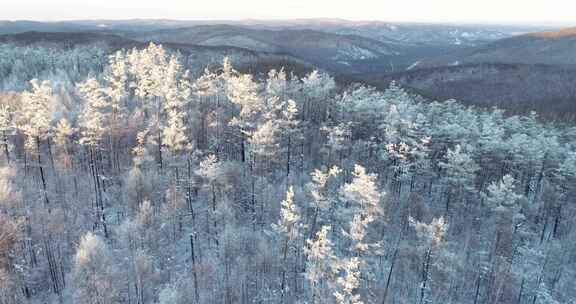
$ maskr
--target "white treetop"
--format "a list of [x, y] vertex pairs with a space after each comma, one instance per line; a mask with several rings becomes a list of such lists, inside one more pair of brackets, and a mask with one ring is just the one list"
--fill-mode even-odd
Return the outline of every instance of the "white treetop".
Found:
[[280, 232], [286, 235], [289, 239], [293, 238], [293, 228], [296, 223], [300, 220], [300, 216], [299, 211], [297, 207], [294, 202], [294, 193], [293, 188], [294, 187], [290, 186], [286, 194], [286, 198], [281, 202], [281, 206], [280, 219], [277, 225], [274, 225], [274, 228]]
[[382, 212], [382, 208], [380, 203], [381, 199], [381, 194], [378, 189], [377, 184], [377, 175], [367, 173], [365, 168], [359, 165], [355, 165], [354, 169], [352, 182], [345, 184], [342, 188], [342, 194], [344, 199], [355, 202], [360, 205], [360, 210], [366, 215], [380, 215]]
[[14, 125], [12, 117], [13, 114], [9, 106], [4, 105], [0, 105], [0, 132], [8, 132], [8, 133], [12, 131], [14, 127]]
[[336, 166], [334, 166], [325, 172], [316, 168], [311, 174], [312, 181], [307, 185], [311, 194], [313, 198], [314, 203], [314, 207], [321, 209], [326, 209], [330, 207], [330, 203], [327, 197], [327, 184], [330, 178], [338, 176], [342, 171], [341, 169]]
[[313, 240], [306, 240], [308, 246], [304, 249], [308, 259], [306, 271], [306, 277], [313, 285], [317, 285], [322, 280], [331, 275], [333, 268], [335, 265], [336, 257], [333, 251], [333, 245], [331, 241], [328, 237], [328, 233], [332, 227], [325, 225], [316, 234], [316, 238]]
[[32, 87], [32, 91], [26, 91], [22, 93], [22, 108], [20, 122], [20, 128], [27, 137], [27, 147], [31, 150], [36, 144], [36, 140], [43, 140], [49, 137], [51, 129], [51, 114], [50, 107], [53, 98], [51, 85], [49, 81], [44, 81], [40, 83], [35, 79], [30, 81]]
[[288, 84], [287, 77], [286, 73], [283, 68], [278, 71], [274, 69], [269, 71], [268, 76], [266, 83], [266, 93], [273, 96], [283, 97], [283, 95], [287, 92], [288, 88]]
[[417, 234], [419, 238], [423, 240], [428, 244], [434, 247], [437, 247], [443, 244], [445, 235], [448, 229], [448, 225], [443, 217], [433, 219], [430, 224], [426, 224], [421, 222], [416, 221], [410, 216], [409, 221], [410, 225], [415, 229]]
[[66, 118], [62, 118], [57, 124], [54, 130], [55, 134], [54, 142], [60, 147], [64, 147], [69, 143], [72, 136], [75, 132], [75, 130]]
[[376, 184], [377, 182], [377, 176], [366, 172], [365, 168], [359, 165], [355, 165], [352, 182], [346, 184], [342, 186], [341, 193], [344, 200], [353, 202], [357, 204], [357, 209], [350, 224], [349, 231], [343, 231], [344, 235], [350, 238], [353, 242], [353, 246], [355, 251], [360, 254], [368, 251], [372, 247], [377, 247], [377, 245], [366, 243], [365, 239], [367, 234], [367, 229], [369, 224], [376, 220], [376, 217], [382, 215], [383, 211], [381, 204], [381, 195]]
[[361, 304], [365, 303], [361, 299], [360, 295], [356, 294], [356, 290], [360, 285], [360, 260], [357, 256], [343, 261], [340, 266], [340, 271], [343, 272], [343, 276], [339, 277], [336, 281], [336, 290], [333, 294], [336, 299], [338, 304]]
[[263, 99], [259, 94], [260, 89], [257, 83], [253, 79], [252, 75], [247, 74], [243, 74], [236, 77], [227, 78], [227, 94], [230, 101], [239, 107], [240, 111], [239, 121], [243, 124], [247, 124], [254, 116], [262, 111], [264, 107], [264, 103]]
[[111, 304], [116, 302], [115, 287], [112, 279], [112, 260], [110, 256], [110, 252], [105, 242], [98, 236], [88, 231], [81, 239], [75, 256], [73, 268], [73, 280], [72, 284], [75, 286], [74, 293], [74, 302], [92, 304]]
[[268, 120], [262, 124], [258, 126], [256, 130], [248, 133], [249, 135], [248, 141], [250, 144], [254, 153], [258, 155], [267, 156], [272, 156], [276, 150], [279, 145], [277, 142], [277, 137], [278, 127], [276, 123], [272, 120]]
[[515, 192], [515, 179], [510, 175], [504, 175], [501, 181], [492, 183], [488, 186], [486, 195], [488, 204], [489, 204], [498, 211], [503, 210], [515, 206], [518, 200], [523, 197]]
[[110, 105], [105, 89], [101, 87], [100, 83], [95, 78], [91, 78], [83, 83], [78, 84], [78, 89], [85, 99], [84, 107], [79, 124], [81, 128], [81, 133], [80, 144], [95, 147], [99, 144], [106, 132], [107, 116], [107, 111]]
[[220, 165], [217, 158], [213, 153], [207, 156], [200, 162], [199, 167], [196, 173], [207, 180], [211, 183], [218, 179], [220, 177], [221, 173], [220, 169]]
[[461, 145], [456, 145], [454, 149], [448, 149], [445, 162], [440, 162], [438, 165], [446, 171], [446, 175], [448, 179], [452, 184], [464, 186], [471, 190], [474, 186], [470, 183], [474, 181], [475, 173], [480, 169], [469, 152], [470, 148], [463, 149]]
[[306, 92], [313, 98], [321, 98], [327, 96], [330, 92], [336, 88], [336, 84], [333, 78], [329, 74], [319, 72], [318, 70], [314, 70], [303, 78], [302, 80], [304, 88], [306, 88]]
[[128, 68], [124, 51], [118, 51], [109, 57], [109, 73], [105, 77], [108, 84], [107, 93], [110, 96], [112, 112], [117, 116], [123, 115], [124, 107], [123, 101], [127, 94], [126, 88], [128, 79]]

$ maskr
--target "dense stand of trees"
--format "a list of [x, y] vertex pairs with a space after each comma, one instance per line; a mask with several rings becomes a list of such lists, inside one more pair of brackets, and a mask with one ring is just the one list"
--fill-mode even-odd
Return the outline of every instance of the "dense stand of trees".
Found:
[[13, 44], [3, 43], [0, 47], [0, 86], [1, 90], [16, 90], [20, 91], [27, 88], [28, 81], [35, 78], [42, 79], [50, 79], [54, 81], [53, 85], [57, 85], [63, 83], [73, 83], [81, 80], [90, 74], [101, 74], [105, 67], [107, 62], [107, 53], [109, 48], [97, 44], [64, 48], [62, 47], [52, 47], [39, 45], [21, 46]]
[[536, 115], [507, 117], [502, 111], [470, 109], [453, 101], [426, 103], [393, 84], [385, 92], [359, 85], [339, 87], [330, 75], [316, 71], [302, 77], [274, 69], [263, 80], [237, 71], [228, 59], [217, 69], [207, 70], [199, 77], [190, 77], [179, 56], [151, 43], [146, 49], [114, 52], [105, 68], [65, 90], [55, 90], [51, 82], [32, 80], [24, 92], [3, 95], [0, 116], [0, 303], [165, 303], [519, 303], [572, 303], [576, 300], [575, 209], [576, 182], [576, 129], [539, 123]]

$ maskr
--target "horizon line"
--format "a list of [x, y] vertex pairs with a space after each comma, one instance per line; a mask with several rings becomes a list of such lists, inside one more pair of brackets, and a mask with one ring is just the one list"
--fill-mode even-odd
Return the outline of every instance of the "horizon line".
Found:
[[535, 20], [531, 21], [477, 20], [396, 20], [372, 19], [357, 19], [330, 17], [272, 17], [260, 18], [256, 17], [240, 18], [205, 18], [201, 17], [191, 18], [177, 18], [155, 17], [150, 18], [144, 17], [129, 17], [127, 18], [82, 18], [60, 19], [6, 19], [0, 18], [0, 22], [32, 22], [53, 23], [99, 21], [117, 22], [120, 21], [165, 21], [188, 22], [257, 22], [316, 21], [350, 23], [391, 23], [424, 24], [444, 24], [448, 25], [453, 24], [478, 25], [521, 25], [525, 26], [530, 25], [536, 26], [541, 25], [556, 26], [573, 24], [576, 27], [576, 20], [572, 21], [555, 21]]

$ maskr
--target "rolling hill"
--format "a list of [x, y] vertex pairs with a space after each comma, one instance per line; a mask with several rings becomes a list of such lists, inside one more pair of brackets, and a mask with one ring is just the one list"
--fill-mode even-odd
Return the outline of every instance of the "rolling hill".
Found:
[[450, 64], [458, 60], [454, 56], [461, 57], [471, 48], [484, 46], [488, 43], [523, 33], [544, 30], [544, 26], [444, 24], [407, 23], [372, 21], [354, 21], [339, 19], [250, 20], [179, 20], [157, 19], [132, 19], [128, 20], [82, 20], [55, 22], [15, 21], [0, 21], [0, 34], [12, 34], [32, 31], [41, 32], [89, 32], [113, 34], [140, 41], [157, 41], [173, 43], [225, 47], [237, 47], [253, 51], [287, 55], [288, 54], [336, 73], [349, 74], [354, 73], [395, 72], [414, 67]]
[[209, 46], [226, 46], [239, 47], [255, 51], [282, 54], [288, 54], [338, 72], [365, 71], [361, 63], [379, 64], [386, 65], [389, 59], [400, 55], [401, 50], [393, 46], [376, 40], [354, 35], [342, 35], [312, 30], [265, 30], [226, 25], [204, 25], [191, 27], [130, 34], [126, 37], [141, 41], [152, 41], [166, 43], [182, 43]]
[[[260, 65], [275, 68], [286, 66], [298, 70], [311, 69], [312, 64], [290, 55], [273, 53], [260, 50], [258, 51], [239, 47], [222, 45], [214, 46], [172, 42], [167, 42], [162, 45], [170, 50], [179, 52], [185, 59], [184, 61], [192, 73], [201, 73], [205, 67], [220, 65], [225, 57], [229, 57], [238, 69], [260, 71], [254, 67]], [[16, 34], [0, 35], [0, 46], [42, 48], [51, 50], [70, 49], [89, 46], [101, 49], [107, 54], [119, 49], [145, 48], [148, 42], [134, 40], [116, 35], [100, 32], [25, 32]], [[106, 57], [100, 60], [106, 61]]]
[[470, 48], [435, 58], [426, 61], [422, 66], [436, 66], [451, 65], [473, 63], [511, 63], [534, 64], [554, 64], [558, 65], [569, 64], [576, 64], [576, 28], [568, 28], [557, 31], [539, 32], [521, 35], [513, 37], [498, 40], [481, 46]]
[[464, 104], [489, 108], [495, 106], [506, 110], [510, 113], [526, 113], [530, 111], [536, 111], [549, 118], [573, 119], [576, 114], [576, 66], [564, 65], [514, 64], [468, 64], [456, 66], [429, 68], [420, 69], [398, 73], [374, 75], [370, 74], [359, 76], [362, 81], [380, 88], [385, 88], [393, 81], [430, 99], [441, 101], [449, 99], [455, 99]]

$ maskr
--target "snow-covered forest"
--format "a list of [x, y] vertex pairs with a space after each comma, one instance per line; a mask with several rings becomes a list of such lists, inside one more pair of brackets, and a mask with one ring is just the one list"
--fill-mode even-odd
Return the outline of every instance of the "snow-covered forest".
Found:
[[[0, 304], [38, 303], [136, 304], [233, 303], [380, 303], [502, 303], [533, 304], [576, 303], [576, 143], [576, 127], [546, 123], [536, 116], [509, 116], [503, 110], [468, 108], [455, 101], [429, 102], [394, 85], [383, 91], [357, 84], [342, 87], [328, 74], [316, 70], [302, 77], [279, 68], [262, 77], [239, 72], [231, 59], [201, 73], [188, 73], [189, 63], [179, 54], [152, 43], [146, 48], [118, 51], [108, 56], [97, 49], [53, 54], [29, 48], [25, 54], [6, 47], [0, 53], [22, 54], [0, 66], [4, 90], [0, 96]], [[51, 70], [76, 71], [65, 77]]]

